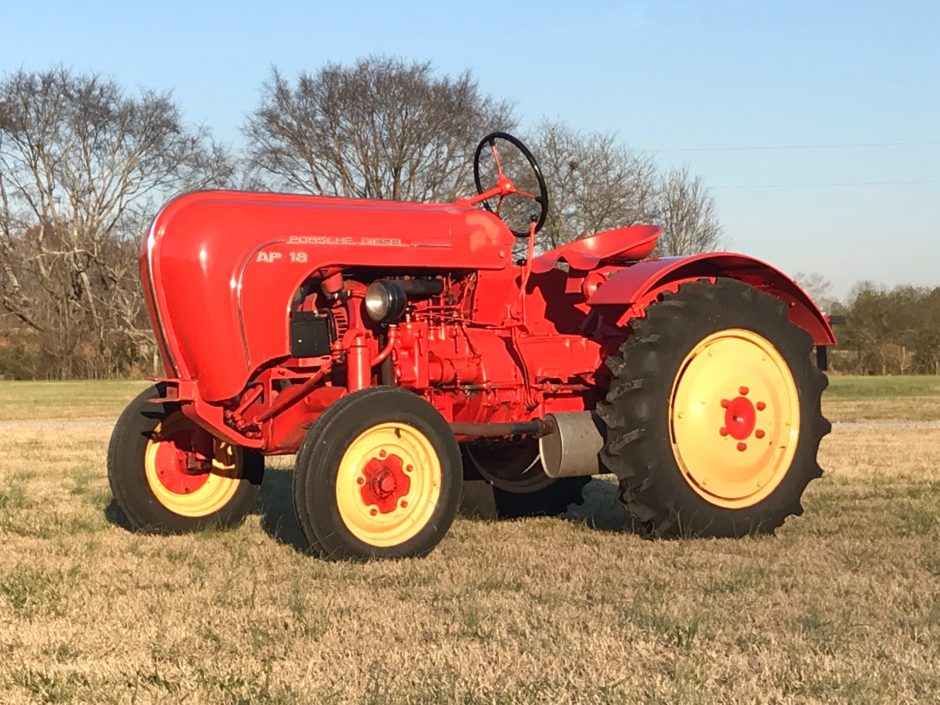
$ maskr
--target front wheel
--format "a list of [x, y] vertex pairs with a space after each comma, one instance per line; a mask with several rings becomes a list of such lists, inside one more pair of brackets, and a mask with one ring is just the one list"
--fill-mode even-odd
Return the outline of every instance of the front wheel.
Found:
[[460, 500], [461, 484], [460, 452], [453, 433], [440, 413], [416, 394], [392, 387], [376, 387], [349, 394], [325, 410], [308, 432], [296, 458], [293, 488], [294, 504], [299, 523], [315, 554], [323, 558], [358, 560], [423, 556], [431, 551], [445, 535], [455, 517]]
[[666, 293], [648, 308], [645, 317], [631, 322], [631, 334], [621, 348], [621, 356], [607, 358], [613, 378], [609, 392], [597, 411], [607, 426], [607, 442], [601, 457], [608, 469], [619, 477], [622, 497], [628, 510], [657, 535], [735, 536], [771, 532], [790, 515], [802, 513], [801, 496], [809, 482], [822, 474], [816, 456], [821, 439], [831, 427], [821, 413], [821, 395], [828, 381], [811, 360], [812, 340], [804, 330], [789, 321], [785, 304], [775, 297], [732, 279], [683, 283], [676, 293]]
[[154, 386], [145, 390], [131, 402], [119, 418], [112, 433], [108, 451], [108, 477], [113, 496], [132, 528], [157, 533], [183, 533], [209, 527], [226, 527], [239, 524], [256, 505], [263, 475], [264, 461], [260, 454], [219, 440], [187, 418], [176, 405], [153, 403], [153, 399], [163, 396], [160, 387]]

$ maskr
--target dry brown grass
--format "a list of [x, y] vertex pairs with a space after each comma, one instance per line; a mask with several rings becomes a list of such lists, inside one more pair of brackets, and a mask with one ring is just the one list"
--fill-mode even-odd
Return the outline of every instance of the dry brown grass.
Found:
[[940, 421], [940, 397], [911, 397], [871, 400], [827, 400], [824, 406], [826, 415], [834, 422], [897, 421], [902, 421], [935, 422]]
[[[0, 702], [381, 703], [692, 703], [705, 702], [934, 703], [940, 701], [940, 430], [840, 427], [823, 444], [823, 464], [828, 473], [807, 491], [805, 516], [788, 521], [775, 539], [647, 541], [627, 531], [610, 483], [591, 483], [587, 503], [565, 519], [490, 522], [460, 518], [438, 550], [427, 559], [367, 565], [323, 563], [303, 554], [289, 499], [289, 475], [282, 462], [266, 476], [263, 504], [238, 531], [166, 538], [135, 535], [124, 530], [110, 504], [103, 460], [109, 430], [103, 424], [60, 427], [48, 421], [0, 427]], [[868, 401], [867, 415], [882, 419], [881, 401]], [[55, 414], [33, 403], [33, 419]]]

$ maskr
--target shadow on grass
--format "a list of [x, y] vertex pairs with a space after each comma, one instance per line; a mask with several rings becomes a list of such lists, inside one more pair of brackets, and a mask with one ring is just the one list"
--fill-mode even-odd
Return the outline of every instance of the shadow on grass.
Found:
[[[289, 469], [269, 469], [265, 473], [258, 504], [253, 513], [260, 516], [261, 529], [279, 543], [302, 553], [307, 551], [308, 545], [295, 516], [292, 498], [292, 473]], [[616, 485], [606, 481], [595, 479], [588, 483], [582, 492], [584, 502], [570, 505], [563, 513], [555, 513], [559, 519], [582, 525], [594, 530], [610, 532], [641, 533], [620, 503]], [[484, 482], [466, 482], [458, 516], [473, 521], [518, 520], [522, 517], [501, 517], [494, 501], [491, 487]], [[113, 498], [103, 512], [108, 522], [127, 531], [134, 530]]]
[[643, 530], [628, 513], [619, 499], [619, 491], [617, 485], [603, 479], [591, 479], [582, 492], [584, 500], [582, 504], [572, 505], [562, 517], [570, 521], [583, 524], [594, 530], [609, 532], [644, 534]]
[[524, 495], [517, 496], [512, 503], [512, 515], [505, 514], [494, 494], [493, 488], [484, 481], [464, 481], [463, 496], [459, 515], [470, 520], [523, 520], [532, 516], [547, 516], [556, 517], [600, 531], [615, 532], [641, 533], [623, 507], [619, 500], [617, 486], [607, 481], [595, 479], [586, 484], [582, 491], [582, 501], [568, 505], [566, 509], [544, 510], [536, 504], [537, 510], [531, 515], [524, 511]]
[[109, 523], [131, 533], [132, 528], [126, 517], [113, 497], [104, 509], [104, 517]]
[[[300, 552], [306, 552], [307, 544], [294, 514], [291, 491], [291, 471], [276, 469], [269, 469], [265, 472], [258, 503], [252, 513], [261, 516], [261, 528], [279, 543], [289, 546]], [[113, 498], [104, 509], [105, 519], [111, 524], [130, 532], [135, 531], [116, 502]]]
[[294, 513], [292, 497], [292, 471], [268, 468], [265, 473], [258, 506], [254, 512], [261, 515], [261, 528], [278, 543], [288, 546], [301, 553], [306, 552], [308, 545]]

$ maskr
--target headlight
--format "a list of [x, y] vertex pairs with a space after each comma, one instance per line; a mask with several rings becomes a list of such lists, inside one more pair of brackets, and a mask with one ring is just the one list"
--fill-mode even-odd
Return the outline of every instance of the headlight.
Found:
[[391, 282], [384, 280], [378, 280], [369, 285], [365, 297], [365, 305], [367, 314], [374, 322], [391, 322], [400, 318], [407, 304], [407, 296], [402, 288]]

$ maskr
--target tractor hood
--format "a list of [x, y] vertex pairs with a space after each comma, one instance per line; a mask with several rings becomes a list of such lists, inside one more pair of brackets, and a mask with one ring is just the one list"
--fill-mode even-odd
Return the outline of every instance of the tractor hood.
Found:
[[187, 194], [168, 203], [154, 220], [140, 253], [141, 281], [168, 376], [197, 381], [202, 397], [211, 402], [237, 396], [257, 368], [272, 359], [289, 356], [288, 316], [291, 303], [302, 282], [320, 268], [334, 266], [375, 267], [420, 270], [498, 270], [509, 266], [514, 238], [501, 220], [486, 211], [458, 204], [422, 204], [294, 195], [214, 191]]

